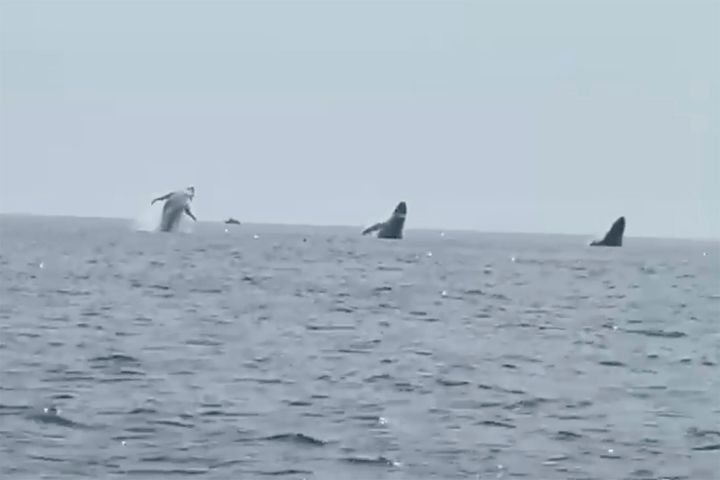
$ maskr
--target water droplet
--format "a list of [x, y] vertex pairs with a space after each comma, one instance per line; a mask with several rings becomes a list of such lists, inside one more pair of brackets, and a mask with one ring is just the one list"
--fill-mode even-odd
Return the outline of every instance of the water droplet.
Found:
[[442, 296], [444, 297], [448, 295], [448, 292], [445, 290], [444, 289], [441, 293], [441, 297]]
[[512, 263], [516, 262], [516, 257], [512, 256], [510, 260], [512, 261], [510, 262], [514, 262]]
[[253, 236], [254, 239], [259, 239], [259, 235], [256, 234], [254, 235]]
[[40, 262], [39, 267], [40, 269], [44, 269], [44, 262]]
[[446, 236], [445, 235], [445, 232], [441, 232], [440, 235], [442, 237]]
[[383, 417], [379, 417], [378, 422], [378, 423], [382, 425], [386, 425], [388, 421], [387, 420], [387, 419]]
[[614, 449], [610, 448], [612, 449], [608, 449], [608, 452], [609, 454], [613, 454], [614, 453]]
[[121, 441], [121, 445], [124, 446], [126, 446], [126, 441], [122, 440], [124, 441]]
[[224, 231], [226, 233], [230, 232], [229, 231], [229, 229], [225, 228]]
[[433, 253], [432, 255], [432, 252], [428, 252], [427, 251], [426, 256], [431, 257], [432, 257]]

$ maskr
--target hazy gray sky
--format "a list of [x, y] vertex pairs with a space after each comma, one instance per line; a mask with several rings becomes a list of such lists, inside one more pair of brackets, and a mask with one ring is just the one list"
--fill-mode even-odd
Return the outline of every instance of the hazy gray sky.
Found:
[[720, 237], [720, 1], [545, 0], [328, 1], [0, 0], [0, 212], [138, 217], [153, 196], [194, 184], [197, 190], [195, 209], [201, 219], [237, 218], [259, 222], [364, 225], [386, 218], [400, 199], [409, 202], [408, 227], [600, 234], [620, 215], [628, 216], [628, 236]]

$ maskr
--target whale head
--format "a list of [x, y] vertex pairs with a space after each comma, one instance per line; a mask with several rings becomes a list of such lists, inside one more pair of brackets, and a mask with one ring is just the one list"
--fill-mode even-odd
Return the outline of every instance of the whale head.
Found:
[[407, 213], [407, 207], [406, 202], [402, 201], [396, 206], [396, 207], [393, 213], [393, 216], [398, 217], [406, 217]]

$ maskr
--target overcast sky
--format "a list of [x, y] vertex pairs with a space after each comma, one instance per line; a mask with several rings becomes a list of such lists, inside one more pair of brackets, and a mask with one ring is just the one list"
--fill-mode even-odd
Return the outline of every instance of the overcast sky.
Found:
[[195, 211], [201, 219], [237, 218], [254, 222], [365, 225], [386, 218], [400, 199], [408, 201], [408, 226], [506, 231], [602, 234], [617, 216], [626, 215], [630, 236], [720, 237], [720, 1], [711, 1], [382, 0], [282, 1], [0, 0], [0, 211], [137, 218], [153, 197], [191, 184], [196, 187]]

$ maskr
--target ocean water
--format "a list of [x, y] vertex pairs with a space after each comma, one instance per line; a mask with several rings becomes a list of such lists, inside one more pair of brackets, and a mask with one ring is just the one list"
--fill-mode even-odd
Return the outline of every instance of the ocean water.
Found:
[[164, 234], [136, 231], [127, 221], [0, 216], [0, 479], [206, 478], [351, 479], [717, 479], [720, 454], [720, 248], [717, 242], [628, 239], [622, 249], [587, 248], [590, 238], [421, 231], [407, 231], [404, 241], [384, 241], [358, 235], [359, 229], [243, 225], [199, 224], [191, 234]]

